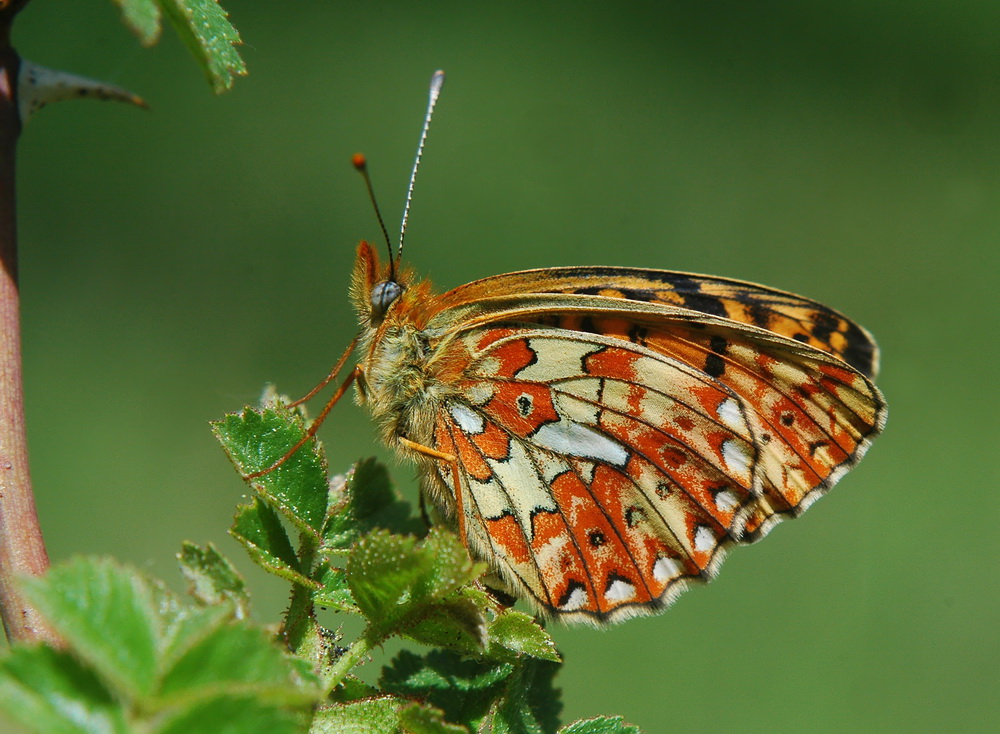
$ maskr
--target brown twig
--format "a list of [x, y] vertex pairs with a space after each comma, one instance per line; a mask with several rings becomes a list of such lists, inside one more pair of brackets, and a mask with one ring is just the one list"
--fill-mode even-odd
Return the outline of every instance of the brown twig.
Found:
[[40, 640], [57, 643], [59, 639], [20, 593], [16, 581], [19, 574], [41, 574], [48, 568], [49, 562], [37, 516], [30, 478], [25, 427], [22, 376], [16, 228], [15, 170], [16, 145], [21, 126], [17, 106], [17, 82], [20, 60], [10, 43], [10, 31], [14, 16], [28, 1], [0, 2], [0, 614], [7, 637], [10, 642]]

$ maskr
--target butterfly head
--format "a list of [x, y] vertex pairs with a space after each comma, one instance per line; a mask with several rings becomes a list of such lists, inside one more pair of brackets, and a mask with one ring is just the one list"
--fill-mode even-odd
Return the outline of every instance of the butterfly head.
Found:
[[371, 291], [370, 298], [370, 303], [373, 315], [377, 317], [382, 317], [391, 305], [402, 295], [403, 289], [402, 285], [394, 280], [383, 280], [376, 283]]
[[395, 268], [388, 264], [381, 264], [372, 245], [365, 240], [359, 244], [352, 278], [351, 297], [363, 328], [376, 328], [401, 309], [412, 315], [415, 308], [427, 294], [427, 288], [418, 284], [414, 287], [412, 274], [408, 270]]

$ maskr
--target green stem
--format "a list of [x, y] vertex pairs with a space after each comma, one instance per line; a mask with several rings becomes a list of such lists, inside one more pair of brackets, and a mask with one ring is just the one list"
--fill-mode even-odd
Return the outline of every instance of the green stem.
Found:
[[372, 640], [368, 629], [360, 638], [350, 645], [347, 649], [327, 671], [323, 677], [324, 689], [324, 697], [328, 696], [344, 679], [351, 670], [368, 654], [370, 650], [378, 644], [380, 640]]

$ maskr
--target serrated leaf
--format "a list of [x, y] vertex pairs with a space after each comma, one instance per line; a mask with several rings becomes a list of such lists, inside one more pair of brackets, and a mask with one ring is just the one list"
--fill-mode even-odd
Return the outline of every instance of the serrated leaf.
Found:
[[404, 731], [408, 734], [468, 734], [468, 729], [446, 723], [441, 711], [421, 704], [390, 696], [379, 696], [364, 700], [325, 707], [316, 712], [309, 734], [396, 734]]
[[219, 697], [192, 706], [175, 715], [157, 728], [149, 730], [159, 734], [303, 734], [306, 730], [306, 720], [305, 716], [250, 697]]
[[202, 68], [216, 93], [221, 93], [232, 86], [234, 76], [247, 74], [245, 63], [234, 47], [243, 43], [236, 29], [229, 23], [226, 11], [214, 0], [156, 0], [162, 10]]
[[294, 686], [299, 670], [283, 652], [261, 630], [239, 622], [224, 621], [188, 648], [164, 674], [159, 693], [161, 698], [174, 702], [179, 699], [199, 699], [209, 692], [212, 696], [223, 695], [241, 696], [253, 695], [257, 698], [288, 703], [306, 703], [314, 698], [316, 691], [307, 686], [298, 691]]
[[408, 734], [469, 734], [466, 727], [448, 723], [443, 719], [443, 714], [440, 710], [416, 703], [412, 703], [400, 710], [400, 723], [404, 731]]
[[515, 673], [506, 680], [502, 694], [498, 697], [485, 722], [494, 734], [542, 734], [555, 731], [562, 706], [558, 690], [551, 683], [560, 666], [550, 662], [527, 658], [518, 665]]
[[550, 635], [530, 616], [514, 610], [508, 609], [498, 615], [488, 627], [488, 655], [503, 659], [505, 650], [518, 655], [526, 655], [558, 663], [561, 658]]
[[504, 694], [506, 680], [516, 671], [513, 664], [468, 659], [451, 652], [433, 651], [422, 657], [403, 650], [393, 660], [391, 665], [383, 668], [379, 681], [380, 687], [387, 692], [403, 697], [419, 699], [441, 709], [448, 721], [465, 725], [473, 731], [478, 731], [478, 725], [489, 712], [495, 700]]
[[349, 549], [358, 537], [376, 528], [383, 528], [399, 534], [422, 534], [426, 528], [417, 519], [412, 517], [410, 506], [393, 490], [386, 468], [374, 459], [365, 459], [357, 463], [340, 484], [331, 483], [330, 515], [323, 529], [323, 547], [326, 552]]
[[318, 584], [310, 580], [300, 569], [300, 563], [279, 517], [270, 506], [255, 497], [251, 504], [239, 506], [229, 533], [244, 546], [255, 563], [264, 569], [289, 581], [313, 588], [317, 588]]
[[[250, 480], [251, 485], [259, 495], [300, 529], [318, 538], [326, 516], [329, 495], [325, 460], [315, 438], [311, 438], [308, 442], [272, 471]], [[239, 471], [245, 476], [269, 469], [286, 455], [306, 434], [301, 416], [286, 408], [257, 410], [246, 408], [242, 413], [228, 415], [213, 424], [213, 430]]]
[[27, 596], [70, 646], [85, 661], [113, 688], [133, 698], [150, 695], [154, 686], [157, 670], [159, 621], [156, 617], [149, 585], [138, 572], [117, 565], [109, 560], [77, 558], [63, 565], [52, 567], [44, 577], [22, 579], [22, 586]]
[[329, 700], [344, 703], [375, 697], [381, 692], [373, 686], [352, 675], [347, 675], [344, 679], [333, 691], [330, 695]]
[[449, 533], [434, 529], [422, 543], [410, 537], [392, 535], [384, 531], [373, 532], [356, 543], [347, 563], [348, 582], [356, 603], [370, 622], [370, 629], [376, 637], [387, 634], [420, 617], [429, 606], [449, 595], [476, 577], [479, 567], [473, 564], [463, 546]]
[[441, 709], [448, 721], [465, 725], [473, 731], [511, 732], [519, 734], [535, 734], [555, 731], [561, 706], [559, 693], [551, 684], [561, 665], [526, 657], [515, 663], [501, 663], [485, 660], [471, 660], [450, 652], [434, 651], [423, 657], [404, 651], [397, 655], [390, 666], [383, 669], [379, 684], [384, 691], [397, 695], [421, 700]]
[[445, 648], [462, 654], [473, 655], [481, 654], [486, 643], [486, 622], [481, 608], [471, 599], [456, 595], [430, 607], [419, 620], [407, 626], [404, 636], [415, 641], [431, 646]]
[[126, 734], [128, 730], [122, 708], [94, 673], [69, 654], [43, 646], [18, 646], [9, 650], [0, 661], [0, 708], [9, 719], [23, 726], [25, 730], [47, 734], [82, 734], [86, 732], [102, 732], [108, 734]]
[[184, 542], [178, 558], [182, 574], [191, 584], [191, 595], [203, 605], [217, 605], [229, 600], [234, 606], [234, 616], [238, 619], [245, 619], [249, 613], [249, 597], [244, 580], [232, 564], [210, 542], [204, 549], [190, 542]]
[[618, 716], [611, 717], [599, 717], [583, 720], [579, 720], [568, 725], [559, 730], [559, 734], [642, 734], [639, 727], [626, 723], [622, 717]]
[[350, 590], [347, 579], [346, 573], [343, 569], [327, 565], [320, 580], [322, 587], [313, 594], [313, 601], [316, 605], [324, 607], [332, 607], [341, 611], [347, 611], [355, 613], [359, 612]]
[[393, 697], [385, 696], [344, 704], [333, 705], [318, 710], [314, 716], [309, 734], [396, 734], [399, 730], [399, 711], [402, 701]]
[[157, 42], [161, 29], [161, 15], [159, 7], [154, 0], [113, 0], [121, 9], [123, 20], [144, 46], [152, 46]]

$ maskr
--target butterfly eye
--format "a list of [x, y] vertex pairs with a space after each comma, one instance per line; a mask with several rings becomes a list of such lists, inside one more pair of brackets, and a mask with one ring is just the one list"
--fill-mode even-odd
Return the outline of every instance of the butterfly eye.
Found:
[[402, 293], [403, 289], [399, 283], [390, 280], [378, 283], [372, 288], [370, 300], [375, 316], [382, 316], [393, 302], [398, 299]]

